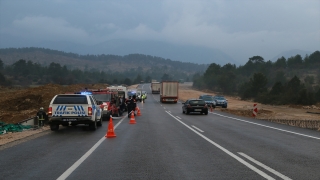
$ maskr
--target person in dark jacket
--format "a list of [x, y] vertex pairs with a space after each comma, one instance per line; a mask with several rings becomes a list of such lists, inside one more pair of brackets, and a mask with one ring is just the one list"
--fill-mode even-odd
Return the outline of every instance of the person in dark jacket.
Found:
[[136, 101], [135, 98], [136, 98], [134, 94], [132, 97], [132, 98], [127, 101], [128, 113], [128, 118], [130, 118], [132, 112], [133, 113], [134, 113], [135, 116]]
[[125, 102], [127, 107], [128, 113], [128, 118], [130, 118], [131, 113], [133, 104], [131, 96], [129, 96], [129, 97]]
[[36, 115], [38, 119], [38, 123], [39, 127], [43, 127], [44, 126], [44, 122], [47, 120], [47, 116], [46, 112], [45, 112], [43, 107], [41, 107], [37, 113]]

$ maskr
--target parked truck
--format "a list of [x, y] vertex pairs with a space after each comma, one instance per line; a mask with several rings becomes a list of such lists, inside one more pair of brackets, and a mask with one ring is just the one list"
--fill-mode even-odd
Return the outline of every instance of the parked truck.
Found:
[[161, 82], [160, 91], [160, 102], [162, 103], [166, 102], [170, 102], [177, 103], [178, 99], [179, 82], [177, 81], [163, 81]]
[[151, 85], [152, 94], [159, 94], [160, 93], [161, 83], [159, 82], [152, 82]]

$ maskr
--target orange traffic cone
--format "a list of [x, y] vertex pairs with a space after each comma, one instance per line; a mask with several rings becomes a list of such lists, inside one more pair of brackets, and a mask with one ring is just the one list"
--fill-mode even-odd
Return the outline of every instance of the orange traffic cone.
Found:
[[139, 108], [138, 107], [137, 116], [141, 116], [141, 112]]
[[129, 124], [136, 124], [135, 118], [134, 115], [134, 111], [131, 111], [131, 115], [130, 119]]
[[108, 128], [107, 134], [104, 136], [108, 138], [116, 137], [115, 133], [114, 132], [114, 127], [112, 122], [112, 118], [110, 115], [110, 118]]

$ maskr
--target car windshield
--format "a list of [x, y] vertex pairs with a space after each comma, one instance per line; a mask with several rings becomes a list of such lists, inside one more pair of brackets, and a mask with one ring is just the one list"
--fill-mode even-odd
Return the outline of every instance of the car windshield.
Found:
[[223, 97], [215, 97], [215, 99], [220, 100], [225, 100], [225, 98]]
[[192, 100], [188, 102], [190, 103], [188, 104], [193, 105], [203, 105], [206, 103], [202, 100]]
[[111, 100], [111, 94], [92, 94], [97, 101], [99, 101], [106, 102]]
[[202, 99], [206, 101], [213, 101], [213, 97], [211, 96], [203, 96]]

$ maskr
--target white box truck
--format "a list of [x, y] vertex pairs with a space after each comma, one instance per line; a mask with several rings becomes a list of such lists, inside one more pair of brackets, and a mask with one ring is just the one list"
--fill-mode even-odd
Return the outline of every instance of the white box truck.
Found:
[[161, 83], [159, 82], [152, 82], [151, 85], [152, 94], [159, 94], [160, 93]]
[[177, 103], [178, 99], [179, 83], [178, 81], [163, 81], [161, 82], [160, 95], [160, 102], [162, 103], [166, 102], [170, 102]]

